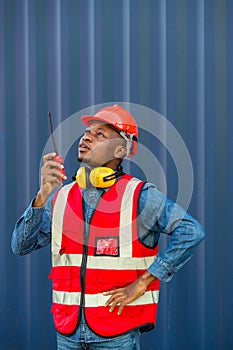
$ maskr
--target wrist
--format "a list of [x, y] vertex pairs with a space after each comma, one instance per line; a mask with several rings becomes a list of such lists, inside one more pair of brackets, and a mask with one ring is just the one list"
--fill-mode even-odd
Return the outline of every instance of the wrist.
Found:
[[32, 204], [32, 207], [43, 207], [45, 205], [46, 201], [43, 199], [41, 194], [40, 191], [37, 193], [37, 195], [35, 199]]
[[148, 271], [147, 270], [144, 274], [139, 277], [139, 282], [145, 284], [146, 287], [153, 281], [156, 279], [158, 279]]

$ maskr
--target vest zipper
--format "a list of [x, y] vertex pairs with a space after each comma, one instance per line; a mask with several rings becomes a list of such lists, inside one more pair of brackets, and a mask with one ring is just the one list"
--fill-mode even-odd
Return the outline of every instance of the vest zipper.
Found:
[[81, 281], [81, 292], [80, 307], [86, 306], [85, 305], [85, 300], [84, 296], [85, 288], [85, 274], [87, 262], [87, 251], [88, 251], [86, 242], [84, 243], [83, 252], [83, 257], [81, 267], [81, 275], [80, 273]]
[[[80, 307], [80, 311], [81, 313], [81, 308], [85, 306], [85, 296], [84, 298], [85, 292], [85, 275], [87, 262], [88, 248], [89, 229], [87, 230], [87, 223], [84, 219], [84, 230], [83, 247], [83, 254], [80, 272], [80, 280], [81, 288]], [[83, 215], [84, 213], [84, 201], [82, 197], [82, 205]], [[84, 214], [83, 217], [84, 218]]]

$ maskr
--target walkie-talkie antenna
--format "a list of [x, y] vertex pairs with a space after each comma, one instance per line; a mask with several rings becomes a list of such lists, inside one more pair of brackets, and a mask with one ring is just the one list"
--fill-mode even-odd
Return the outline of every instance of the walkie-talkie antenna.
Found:
[[51, 112], [48, 112], [48, 114], [50, 125], [50, 131], [52, 139], [53, 147], [54, 151], [58, 156], [58, 151], [54, 137], [53, 128], [52, 123]]

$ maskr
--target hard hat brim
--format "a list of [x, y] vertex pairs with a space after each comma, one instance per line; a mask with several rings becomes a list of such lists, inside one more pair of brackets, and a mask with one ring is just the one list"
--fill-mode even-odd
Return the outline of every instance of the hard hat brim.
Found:
[[101, 117], [95, 115], [89, 116], [91, 115], [85, 115], [80, 118], [84, 125], [89, 126], [90, 124], [90, 122], [95, 121], [101, 121], [107, 124], [109, 124], [109, 120], [106, 119], [108, 118], [104, 119], [105, 118]]

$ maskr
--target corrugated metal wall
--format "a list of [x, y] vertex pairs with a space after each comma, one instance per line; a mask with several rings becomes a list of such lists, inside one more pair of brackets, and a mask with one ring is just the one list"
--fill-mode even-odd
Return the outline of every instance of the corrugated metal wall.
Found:
[[[48, 109], [53, 113], [56, 126], [73, 113], [91, 105], [114, 101], [126, 101], [150, 107], [165, 116], [176, 128], [185, 142], [192, 159], [195, 180], [193, 196], [189, 211], [206, 226], [206, 239], [190, 262], [175, 277], [169, 284], [163, 284], [157, 325], [156, 329], [142, 337], [142, 349], [179, 350], [233, 350], [232, 326], [233, 322], [232, 231], [233, 125], [232, 113], [233, 109], [233, 45], [233, 2], [229, 0], [34, 0], [0, 0], [0, 168], [0, 228], [0, 349], [5, 350], [55, 349], [55, 334], [50, 313], [51, 287], [47, 277], [50, 267], [49, 247], [25, 257], [16, 257], [11, 253], [10, 240], [15, 221], [38, 190], [40, 158], [49, 135], [47, 115]], [[176, 189], [172, 168], [168, 164], [165, 170], [170, 190], [169, 197], [175, 197]]]

